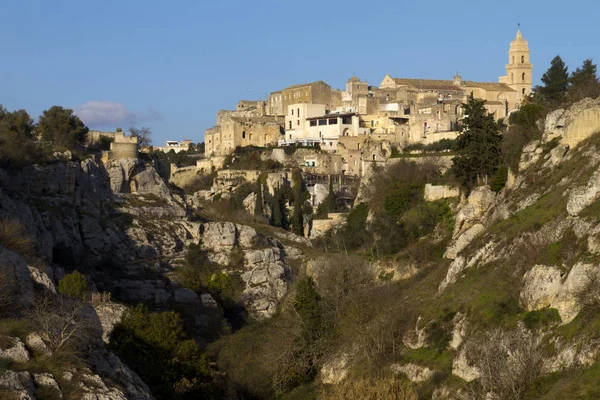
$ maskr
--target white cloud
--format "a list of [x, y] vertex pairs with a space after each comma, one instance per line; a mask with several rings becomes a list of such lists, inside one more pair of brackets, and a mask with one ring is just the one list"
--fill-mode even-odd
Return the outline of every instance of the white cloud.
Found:
[[93, 128], [100, 127], [118, 127], [127, 128], [144, 122], [160, 120], [162, 118], [160, 113], [155, 109], [150, 107], [145, 112], [138, 112], [130, 110], [123, 104], [109, 101], [101, 101], [91, 100], [80, 106], [76, 109], [75, 114], [88, 126]]

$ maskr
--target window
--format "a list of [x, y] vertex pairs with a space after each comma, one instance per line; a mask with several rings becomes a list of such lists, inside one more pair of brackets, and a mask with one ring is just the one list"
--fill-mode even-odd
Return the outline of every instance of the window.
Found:
[[297, 126], [300, 126], [300, 120], [297, 120]]
[[329, 146], [331, 146], [332, 148], [333, 143], [331, 142], [329, 142]]
[[317, 126], [317, 121], [315, 120], [310, 120], [310, 126], [313, 127]]
[[336, 125], [338, 122], [337, 118], [330, 118], [328, 121], [329, 125]]
[[242, 138], [245, 139], [246, 137], [246, 133], [244, 130], [242, 133]]
[[292, 121], [289, 121], [289, 129], [292, 129]]
[[373, 157], [373, 161], [376, 161], [376, 155], [375, 154], [371, 157]]
[[342, 117], [342, 124], [348, 125], [352, 124], [352, 118], [350, 117]]
[[522, 94], [525, 95], [525, 88], [522, 89]]
[[522, 81], [525, 81], [525, 78], [526, 74], [524, 73], [522, 73]]
[[300, 117], [300, 110], [298, 107], [297, 112], [297, 116]]
[[360, 150], [360, 143], [357, 143], [357, 149]]
[[291, 112], [292, 117], [294, 114], [294, 110], [292, 107]]
[[325, 119], [319, 119], [318, 121], [318, 125], [321, 126], [327, 125], [327, 120]]
[[525, 59], [524, 55], [522, 56], [521, 57], [521, 63], [525, 63]]

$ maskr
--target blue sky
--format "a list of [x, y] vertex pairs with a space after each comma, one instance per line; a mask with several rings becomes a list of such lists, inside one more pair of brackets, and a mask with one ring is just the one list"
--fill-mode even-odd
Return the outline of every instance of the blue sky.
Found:
[[600, 1], [506, 1], [498, 3], [483, 1], [372, 1], [206, 0], [141, 1], [137, 0], [0, 0], [0, 35], [3, 39], [0, 60], [0, 103], [10, 110], [24, 108], [35, 118], [44, 110], [55, 104], [78, 110], [90, 128], [107, 129], [149, 126], [154, 133], [154, 144], [187, 138], [201, 142], [205, 129], [213, 125], [217, 110], [234, 108], [239, 99], [258, 99], [292, 84], [323, 80], [336, 88], [342, 88], [352, 73], [378, 86], [387, 72], [396, 77], [451, 79], [458, 69], [464, 80], [494, 81], [504, 73], [509, 42], [513, 40], [519, 21], [525, 38], [529, 41], [536, 85], [554, 56], [560, 54], [572, 71], [590, 56], [599, 62], [596, 28]]

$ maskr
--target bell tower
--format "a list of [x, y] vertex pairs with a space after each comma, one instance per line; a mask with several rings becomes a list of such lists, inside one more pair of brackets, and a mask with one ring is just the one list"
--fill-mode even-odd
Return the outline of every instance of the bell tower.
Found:
[[505, 83], [512, 88], [517, 91], [517, 103], [519, 103], [532, 92], [532, 65], [530, 62], [530, 53], [527, 41], [522, 36], [520, 29], [517, 32], [516, 37], [510, 44], [510, 48], [508, 53], [509, 57], [509, 61], [506, 67], [507, 74]]

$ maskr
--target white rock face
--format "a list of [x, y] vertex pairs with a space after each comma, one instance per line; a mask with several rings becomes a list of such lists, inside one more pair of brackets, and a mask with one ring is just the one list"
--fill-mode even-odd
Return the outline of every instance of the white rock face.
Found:
[[522, 151], [519, 163], [518, 170], [522, 172], [524, 171], [539, 161], [540, 157], [540, 153], [536, 151], [540, 145], [540, 141], [533, 141], [524, 147], [523, 151]]
[[590, 205], [600, 197], [600, 168], [592, 176], [588, 182], [587, 185], [573, 189], [570, 193], [567, 205], [567, 211], [570, 215], [575, 216], [579, 214], [583, 209]]
[[454, 317], [452, 322], [454, 326], [452, 333], [452, 337], [449, 343], [449, 347], [454, 350], [457, 350], [463, 342], [465, 337], [467, 333], [467, 322], [466, 315], [460, 312], [458, 312]]
[[410, 330], [405, 333], [403, 337], [403, 344], [408, 347], [412, 349], [418, 349], [424, 347], [426, 343], [427, 335], [426, 330], [426, 326], [419, 328], [422, 319], [420, 315], [416, 322], [414, 330]]
[[459, 235], [448, 247], [444, 255], [447, 259], [456, 259], [457, 255], [465, 248], [484, 230], [484, 226], [481, 224], [475, 224], [467, 230]]
[[460, 196], [460, 192], [459, 188], [446, 185], [438, 185], [426, 184], [424, 191], [424, 199], [427, 201], [435, 201], [448, 198], [454, 198]]
[[23, 342], [18, 338], [9, 337], [5, 337], [1, 339], [11, 344], [0, 347], [0, 358], [10, 359], [15, 362], [22, 363], [29, 361], [30, 357], [28, 352]]
[[51, 355], [52, 352], [42, 339], [40, 335], [34, 332], [26, 337], [27, 346], [35, 352], [46, 355]]
[[127, 309], [127, 307], [123, 305], [114, 303], [97, 304], [94, 307], [102, 328], [102, 339], [105, 343], [109, 343], [109, 337], [115, 325], [121, 321], [124, 314]]
[[580, 293], [589, 285], [593, 276], [599, 274], [598, 266], [578, 262], [573, 266], [560, 290], [559, 294], [552, 303], [552, 307], [557, 309], [564, 324], [571, 322], [577, 315], [583, 306], [579, 297]]
[[550, 307], [556, 299], [560, 292], [562, 287], [562, 276], [561, 272], [558, 268], [551, 266], [539, 265], [535, 265], [532, 269], [525, 273], [523, 279], [523, 288], [520, 294], [520, 301], [523, 307], [529, 311]]
[[472, 382], [480, 377], [480, 373], [478, 369], [474, 366], [470, 364], [467, 358], [465, 349], [463, 348], [460, 352], [458, 356], [453, 360], [452, 374], [468, 382]]
[[434, 371], [426, 367], [420, 366], [413, 364], [409, 363], [404, 365], [396, 364], [391, 365], [392, 371], [397, 374], [402, 373], [407, 376], [410, 381], [417, 383], [423, 382], [430, 379], [434, 375]]

